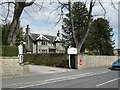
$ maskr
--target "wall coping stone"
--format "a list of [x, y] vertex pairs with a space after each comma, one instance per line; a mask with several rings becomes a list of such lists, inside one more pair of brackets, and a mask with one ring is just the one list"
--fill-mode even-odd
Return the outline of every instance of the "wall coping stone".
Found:
[[16, 56], [12, 57], [1, 57], [0, 55], [0, 60], [3, 59], [20, 59]]

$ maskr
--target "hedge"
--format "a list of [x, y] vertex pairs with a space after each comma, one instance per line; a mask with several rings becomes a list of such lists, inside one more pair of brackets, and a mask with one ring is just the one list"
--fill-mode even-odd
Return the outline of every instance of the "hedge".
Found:
[[25, 54], [24, 57], [24, 61], [26, 62], [30, 62], [31, 64], [38, 65], [52, 66], [59, 67], [68, 67], [68, 65], [67, 54]]
[[18, 50], [17, 46], [11, 46], [5, 45], [1, 45], [0, 48], [2, 47], [2, 56], [18, 56]]

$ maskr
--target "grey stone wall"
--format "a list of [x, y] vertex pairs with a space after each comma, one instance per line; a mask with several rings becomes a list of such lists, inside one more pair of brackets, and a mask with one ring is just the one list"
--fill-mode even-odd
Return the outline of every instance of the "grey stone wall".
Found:
[[21, 75], [25, 75], [29, 74], [29, 67], [26, 65], [23, 66], [19, 65], [18, 61], [18, 57], [0, 57], [0, 66], [2, 70], [1, 70], [0, 74], [3, 76], [8, 76]]
[[90, 68], [101, 67], [111, 67], [112, 63], [117, 60], [118, 57], [114, 56], [82, 56], [82, 65], [79, 64], [80, 60], [78, 62], [78, 69]]

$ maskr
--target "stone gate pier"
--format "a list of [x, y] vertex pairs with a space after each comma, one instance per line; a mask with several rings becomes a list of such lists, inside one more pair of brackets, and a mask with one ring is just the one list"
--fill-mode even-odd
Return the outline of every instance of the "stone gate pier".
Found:
[[26, 65], [21, 66], [23, 65], [19, 65], [18, 61], [19, 63], [19, 61], [18, 57], [0, 57], [0, 65], [1, 69], [0, 67], [1, 70], [0, 75], [2, 75], [2, 77], [7, 76], [17, 76], [15, 75], [20, 76], [29, 74], [29, 67], [30, 66]]

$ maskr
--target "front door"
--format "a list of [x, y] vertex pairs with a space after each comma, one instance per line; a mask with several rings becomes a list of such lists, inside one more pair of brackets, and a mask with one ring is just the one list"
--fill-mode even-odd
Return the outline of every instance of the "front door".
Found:
[[72, 69], [75, 69], [75, 57], [76, 55], [75, 54], [71, 54], [70, 57], [70, 64]]

